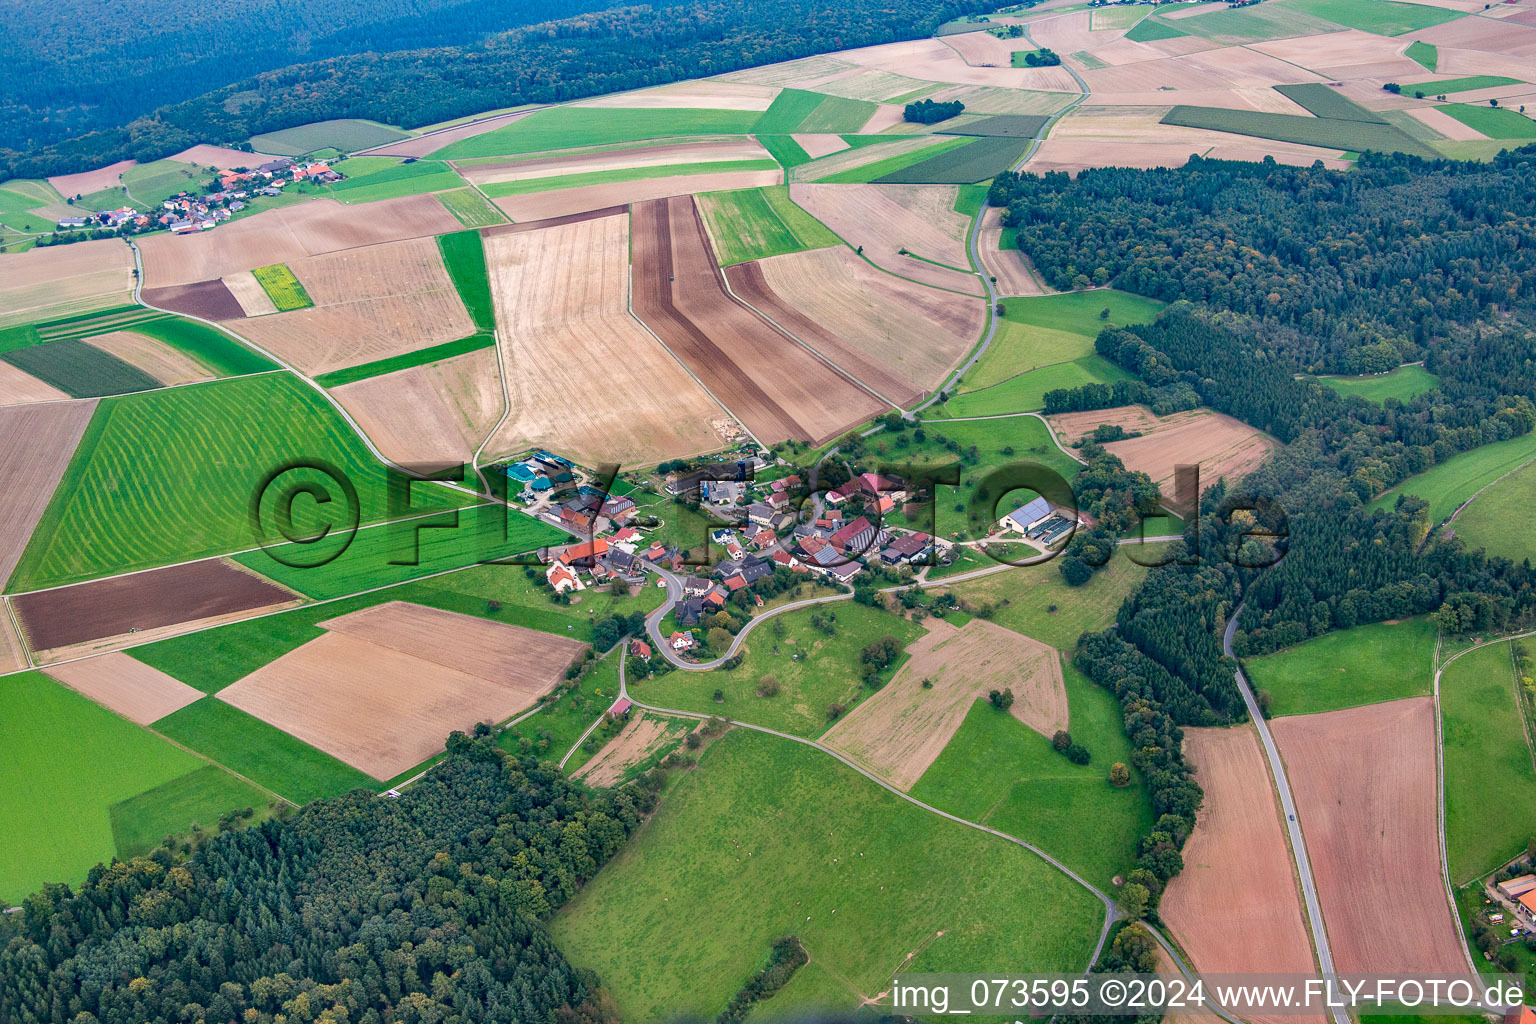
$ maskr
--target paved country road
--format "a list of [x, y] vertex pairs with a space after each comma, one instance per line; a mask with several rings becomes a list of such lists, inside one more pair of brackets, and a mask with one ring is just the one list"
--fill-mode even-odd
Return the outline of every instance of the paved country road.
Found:
[[[1328, 976], [1335, 971], [1316, 888], [1293, 796], [1282, 759], [1254, 694], [1241, 668], [1236, 668], [1235, 679], [1263, 744], [1275, 787], [1279, 795], [1306, 909], [1320, 972]], [[1223, 653], [1234, 658], [1232, 644], [1242, 606], [1241, 601], [1232, 612], [1223, 635]], [[1331, 1015], [1336, 1024], [1350, 1024], [1350, 1018], [1344, 1008], [1332, 1008]]]

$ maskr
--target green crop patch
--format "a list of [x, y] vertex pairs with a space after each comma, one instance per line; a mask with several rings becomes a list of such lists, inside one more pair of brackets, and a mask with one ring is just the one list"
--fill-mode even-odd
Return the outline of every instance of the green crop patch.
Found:
[[964, 378], [956, 390], [962, 393], [985, 389], [1031, 370], [1094, 355], [1094, 341], [1101, 330], [1150, 322], [1165, 305], [1159, 301], [1110, 288], [1040, 296], [1003, 298], [1000, 302], [1003, 308], [992, 345]]
[[111, 826], [118, 857], [128, 858], [148, 854], [167, 836], [183, 835], [197, 825], [211, 832], [223, 814], [248, 808], [254, 812], [273, 802], [267, 794], [215, 764], [201, 768], [110, 807]]
[[1522, 80], [1503, 76], [1487, 75], [1477, 75], [1453, 79], [1415, 83], [1403, 83], [1401, 88], [1405, 94], [1422, 94], [1426, 96], [1445, 95], [1509, 85], [1524, 84]]
[[686, 108], [626, 109], [564, 106], [539, 110], [512, 123], [485, 134], [454, 142], [432, 155], [441, 159], [504, 156], [639, 140], [702, 135], [741, 135], [753, 132], [761, 112]]
[[857, 132], [867, 123], [876, 111], [878, 104], [872, 101], [846, 98], [838, 96], [825, 96], [821, 102], [801, 123], [797, 131], [804, 133], [830, 133], [834, 134]]
[[227, 333], [209, 325], [180, 317], [168, 315], [133, 324], [130, 328], [133, 332], [151, 337], [193, 358], [220, 376], [230, 377], [278, 370], [278, 365], [237, 341]]
[[117, 853], [109, 810], [112, 806], [201, 767], [205, 762], [34, 671], [0, 677], [0, 764], [0, 815], [6, 824], [0, 830], [0, 905], [16, 903], [48, 882], [80, 883], [93, 865], [109, 861]]
[[0, 353], [0, 358], [74, 398], [101, 397], [153, 390], [162, 387], [158, 380], [134, 366], [83, 341], [72, 339], [62, 339]]
[[[1118, 606], [1143, 579], [1147, 569], [1128, 558], [1129, 548], [1120, 551], [1085, 584], [1074, 588], [1066, 584], [1055, 561], [1020, 567], [955, 584], [949, 590], [972, 606], [993, 608], [992, 621], [1063, 650], [1073, 650], [1081, 633], [1112, 627]], [[1010, 504], [1000, 509], [1003, 514], [1015, 507]], [[1021, 494], [1020, 503], [1034, 495]], [[983, 556], [987, 565], [998, 563]]]
[[466, 182], [450, 167], [441, 161], [416, 160], [354, 178], [348, 178], [325, 187], [335, 198], [345, 203], [354, 204], [462, 188]]
[[212, 697], [205, 697], [154, 723], [156, 730], [299, 805], [320, 797], [333, 796], [358, 788], [375, 789], [378, 784], [365, 774], [254, 717]]
[[875, 180], [879, 183], [972, 183], [991, 178], [1013, 166], [1025, 152], [1028, 143], [1022, 138], [1002, 136], [991, 136], [975, 139], [958, 148], [941, 152], [926, 159], [886, 173]]
[[1536, 431], [1460, 453], [1404, 481], [1375, 499], [1370, 508], [1392, 508], [1400, 494], [1419, 496], [1430, 503], [1429, 514], [1431, 523], [1440, 523], [1482, 488], [1536, 458]]
[[490, 291], [487, 266], [481, 239], [477, 231], [465, 231], [437, 236], [437, 244], [446, 269], [472, 321], [479, 331], [488, 333], [495, 330], [495, 313]]
[[1453, 20], [1464, 16], [1463, 12], [1415, 3], [1401, 3], [1390, 0], [1277, 0], [1276, 5], [1291, 13], [1299, 13], [1326, 20], [1345, 27], [1384, 36], [1396, 36]]
[[757, 140], [773, 157], [781, 165], [787, 170], [805, 163], [811, 162], [812, 158], [796, 140], [788, 135], [758, 135]]
[[989, 387], [954, 396], [943, 407], [946, 416], [959, 418], [1035, 411], [1045, 408], [1044, 396], [1048, 391], [1097, 383], [1108, 384], [1133, 377], [1127, 371], [1099, 356], [1090, 354], [1068, 361], [1045, 366], [1019, 374]]
[[1377, 623], [1333, 632], [1269, 655], [1244, 659], [1244, 667], [1255, 689], [1269, 692], [1272, 713], [1275, 717], [1337, 710], [1430, 693], [1437, 632], [1430, 618], [1421, 617], [1398, 623]]
[[[1025, 963], [1042, 972], [1077, 972], [1092, 954], [1102, 919], [1101, 905], [1090, 894], [1023, 848], [924, 811], [879, 788], [822, 752], [771, 736], [736, 730], [717, 740], [670, 792], [646, 827], [551, 921], [551, 934], [577, 966], [596, 970], [626, 1019], [713, 1018], [758, 969], [772, 940], [794, 933], [812, 958], [774, 998], [771, 1013], [789, 1018], [848, 1001], [850, 991], [879, 992], [897, 963], [914, 972], [971, 970], [985, 962]], [[695, 938], [683, 944], [674, 941], [683, 920]]]
[[698, 199], [722, 266], [784, 254], [840, 244], [840, 240], [820, 223], [790, 200], [788, 186], [772, 186], [767, 188], [738, 190], [701, 194]]
[[314, 153], [329, 147], [344, 153], [356, 151], [410, 138], [408, 133], [376, 122], [359, 119], [337, 119], [317, 122], [269, 133], [253, 136], [250, 140], [254, 152], [294, 157]]
[[[782, 89], [752, 126], [751, 131], [757, 135], [786, 135], [800, 132], [802, 122], [813, 114], [828, 97], [824, 94], [805, 90], [787, 88]], [[862, 122], [849, 130], [855, 131], [862, 126]]]
[[1436, 70], [1438, 62], [1438, 53], [1436, 45], [1421, 41], [1412, 42], [1405, 52], [1406, 56], [1415, 61], [1432, 73]]
[[1320, 383], [1343, 395], [1355, 395], [1377, 403], [1393, 398], [1406, 402], [1439, 386], [1439, 378], [1418, 365], [1401, 367], [1387, 373], [1356, 376], [1333, 376], [1317, 378]]
[[1391, 125], [1330, 118], [1309, 117], [1248, 110], [1178, 105], [1162, 118], [1162, 123], [1225, 132], [1344, 151], [1362, 152], [1368, 150], [1390, 153], [1399, 152], [1431, 159], [1439, 157], [1434, 150]]
[[283, 312], [310, 307], [313, 303], [303, 285], [285, 264], [275, 264], [254, 269], [253, 276], [272, 300], [278, 311]]
[[1049, 115], [1037, 114], [1012, 114], [988, 116], [957, 127], [939, 129], [934, 134], [1018, 138], [1034, 138], [1050, 119]]
[[1148, 17], [1139, 22], [1126, 33], [1125, 38], [1135, 42], [1151, 42], [1161, 40], [1184, 37], [1188, 34], [1170, 23], [1152, 17]]
[[478, 333], [466, 338], [319, 375], [315, 379], [322, 387], [331, 388], [421, 365], [426, 365], [495, 346], [495, 337], [489, 333]]
[[[11, 579], [11, 591], [30, 590], [255, 547], [249, 508], [268, 475], [293, 465], [295, 459], [318, 460], [331, 465], [358, 490], [360, 522], [378, 522], [386, 516], [386, 472], [322, 396], [288, 373], [273, 373], [107, 399], [100, 404]], [[335, 499], [327, 506], [296, 494], [293, 504], [295, 536], [306, 536], [326, 525], [339, 530], [348, 516], [339, 482], [312, 470], [287, 471], [262, 508], [267, 536], [277, 538], [275, 497], [310, 482]], [[440, 489], [416, 490], [415, 500], [440, 507], [462, 502]]]
[[1304, 108], [1319, 118], [1328, 118], [1377, 124], [1387, 124], [1386, 120], [1379, 114], [1366, 108], [1342, 95], [1330, 86], [1320, 83], [1274, 85], [1275, 90]]
[[451, 190], [437, 193], [437, 200], [467, 228], [477, 228], [496, 225], [506, 221], [505, 216], [476, 189], [471, 187]]
[[1469, 104], [1447, 104], [1437, 109], [1491, 139], [1502, 140], [1536, 139], [1536, 121], [1514, 110], [1502, 107], [1476, 106]]
[[[821, 183], [869, 183], [916, 164], [923, 163], [948, 151], [967, 146], [981, 140], [957, 137], [950, 137], [908, 152], [900, 153], [814, 179]], [[891, 141], [883, 137], [873, 137], [875, 141], [882, 142]], [[852, 136], [859, 139], [872, 138], [861, 136]]]

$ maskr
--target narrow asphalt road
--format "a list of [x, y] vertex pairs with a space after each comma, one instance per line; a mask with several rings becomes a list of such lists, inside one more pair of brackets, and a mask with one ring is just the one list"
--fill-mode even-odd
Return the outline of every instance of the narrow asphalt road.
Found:
[[[1320, 973], [1326, 976], [1334, 974], [1335, 970], [1314, 880], [1293, 796], [1282, 759], [1254, 694], [1242, 670], [1238, 668], [1235, 673], [1235, 679], [1263, 744], [1276, 790], [1279, 794], [1312, 935]], [[1232, 612], [1223, 635], [1223, 650], [1226, 655], [1234, 657], [1232, 643], [1242, 606], [1240, 601]], [[1333, 1008], [1331, 1015], [1336, 1024], [1350, 1024], [1348, 1013], [1342, 1008]]]

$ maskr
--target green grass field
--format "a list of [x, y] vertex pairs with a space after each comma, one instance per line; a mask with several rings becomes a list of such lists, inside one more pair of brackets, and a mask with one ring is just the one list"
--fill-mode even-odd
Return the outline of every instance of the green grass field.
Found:
[[1087, 355], [1071, 361], [1052, 364], [1014, 376], [988, 388], [954, 396], [942, 406], [945, 414], [952, 417], [986, 416], [1039, 410], [1044, 407], [1044, 395], [1051, 390], [1076, 387], [1090, 383], [1111, 383], [1133, 376], [1120, 367], [1096, 355]]
[[1451, 525], [1457, 536], [1464, 541], [1469, 549], [1483, 548], [1491, 555], [1508, 558], [1518, 563], [1528, 558], [1536, 559], [1536, 471], [1536, 465], [1529, 465], [1516, 470], [1483, 491], [1458, 515]]
[[876, 179], [882, 183], [949, 183], [960, 184], [980, 182], [1011, 168], [1028, 147], [1028, 139], [1002, 135], [993, 135], [974, 139], [967, 146], [930, 155], [927, 159], [892, 170]]
[[1156, 20], [1152, 17], [1146, 17], [1127, 32], [1125, 38], [1137, 42], [1151, 42], [1159, 40], [1183, 37], [1188, 34], [1168, 22]]
[[[592, 642], [594, 622], [610, 615], [652, 611], [664, 598], [664, 592], [650, 586], [634, 597], [587, 591], [576, 605], [558, 605], [549, 600], [548, 588], [528, 581], [519, 567], [494, 565], [474, 567], [429, 580], [408, 583], [369, 595], [304, 607], [132, 648], [130, 655], [204, 692], [213, 694], [285, 653], [323, 634], [316, 623], [388, 601], [406, 601]], [[491, 610], [490, 601], [501, 602], [501, 610]]]
[[94, 398], [155, 390], [162, 386], [158, 380], [136, 367], [103, 350], [76, 339], [61, 339], [30, 346], [3, 353], [0, 358], [74, 398]]
[[1321, 83], [1275, 85], [1274, 89], [1304, 108], [1319, 118], [1329, 118], [1377, 124], [1387, 123], [1379, 113], [1370, 110], [1344, 96], [1328, 85]]
[[980, 140], [964, 137], [947, 137], [930, 145], [905, 153], [901, 153], [815, 179], [822, 183], [869, 183], [901, 170], [926, 161], [951, 150], [969, 145]]
[[34, 671], [0, 677], [0, 792], [0, 905], [15, 903], [48, 881], [78, 884], [93, 865], [110, 860], [116, 852], [109, 807], [203, 767], [201, 760]]
[[474, 230], [436, 236], [438, 247], [448, 273], [472, 321], [480, 332], [490, 332], [495, 329], [496, 323], [484, 251], [479, 234]]
[[1515, 84], [1523, 84], [1521, 80], [1503, 76], [1487, 75], [1475, 75], [1447, 80], [1416, 83], [1404, 83], [1401, 87], [1405, 94], [1423, 92], [1425, 96], [1445, 95]]
[[1062, 579], [1056, 561], [1013, 569], [953, 585], [949, 590], [972, 605], [992, 604], [997, 607], [991, 621], [1070, 653], [1082, 633], [1111, 626], [1120, 604], [1145, 575], [1147, 569], [1131, 561], [1122, 549], [1084, 585], [1072, 589]]
[[1106, 776], [1111, 763], [1131, 764], [1130, 747], [1121, 723], [1122, 711], [1113, 693], [1095, 686], [1069, 665], [1063, 668], [1070, 709], [1069, 730], [1074, 740], [1088, 748], [1093, 756], [1089, 765], [1076, 765], [1051, 748], [1050, 740], [979, 699], [952, 740], [911, 790], [914, 797], [969, 820], [978, 821], [1040, 846], [1097, 885], [1109, 889], [1115, 876], [1132, 868], [1138, 837], [1153, 826], [1152, 811], [1138, 773], [1133, 773], [1133, 784], [1122, 789], [1111, 786]]
[[1379, 404], [1389, 397], [1406, 402], [1439, 386], [1439, 378], [1418, 365], [1401, 367], [1388, 373], [1348, 377], [1336, 376], [1317, 378], [1320, 383], [1345, 396], [1355, 395]]
[[[377, 522], [386, 516], [386, 473], [337, 414], [318, 394], [289, 374], [282, 373], [169, 389], [102, 401], [11, 579], [10, 591], [28, 590], [254, 547], [248, 507], [267, 475], [299, 457], [323, 460], [337, 467], [358, 489], [361, 522]], [[322, 509], [302, 496], [294, 502], [295, 526], [302, 531], [345, 520], [339, 509]], [[282, 476], [281, 488], [304, 481], [322, 482], [342, 505], [339, 485], [301, 469]], [[415, 488], [417, 502], [461, 503], [456, 499]], [[266, 521], [271, 531], [273, 509], [264, 505]]]
[[197, 321], [171, 316], [133, 324], [131, 332], [149, 336], [193, 358], [219, 376], [238, 376], [275, 370], [279, 367], [265, 357], [243, 345], [222, 331]]
[[379, 789], [379, 784], [370, 777], [270, 725], [213, 697], [206, 697], [154, 723], [155, 729], [299, 805], [320, 797], [337, 795], [355, 788]]
[[1436, 70], [1438, 62], [1438, 53], [1436, 45], [1418, 41], [1411, 43], [1405, 52], [1406, 56], [1415, 61], [1432, 73]]
[[1094, 9], [1090, 12], [1090, 31], [1100, 31], [1129, 29], [1148, 15], [1153, 8], [1149, 5], [1138, 4], [1129, 6], [1116, 6]]
[[1536, 139], [1536, 121], [1514, 110], [1502, 107], [1476, 106], [1469, 104], [1447, 104], [1437, 109], [1492, 139], [1498, 140], [1517, 139]]
[[824, 97], [815, 109], [801, 121], [797, 131], [803, 133], [829, 133], [836, 134], [859, 132], [878, 108], [875, 102], [828, 95]]
[[348, 178], [324, 188], [339, 201], [351, 204], [462, 188], [466, 182], [451, 167], [441, 161], [419, 160], [409, 163], [400, 163], [391, 167]]
[[478, 333], [469, 337], [355, 366], [318, 375], [315, 380], [324, 387], [331, 388], [412, 367], [433, 363], [494, 346], [494, 336], [489, 333]]
[[1215, 9], [1178, 20], [1179, 27], [1187, 34], [1225, 42], [1246, 43], [1289, 37], [1336, 31], [1338, 27], [1335, 23], [1269, 0], [1269, 2], [1237, 8]]
[[1462, 12], [1414, 3], [1401, 3], [1388, 0], [1280, 0], [1280, 5], [1288, 10], [1327, 20], [1342, 26], [1384, 36], [1396, 36], [1443, 23], [1463, 16]]
[[1031, 970], [1069, 972], [1084, 968], [1098, 935], [1103, 912], [1095, 899], [1028, 851], [909, 805], [821, 753], [781, 739], [737, 730], [715, 742], [666, 797], [649, 823], [551, 923], [551, 933], [575, 965], [596, 970], [626, 1019], [711, 1018], [761, 965], [773, 940], [788, 933], [800, 937], [811, 959], [761, 1012], [805, 1019], [816, 1009], [854, 1006], [860, 993], [881, 992], [898, 965], [915, 972], [975, 970], [979, 964], [1027, 964]]
[[766, 188], [736, 190], [703, 194], [698, 197], [700, 207], [717, 248], [717, 256], [722, 266], [784, 254], [840, 244], [840, 239], [813, 217], [790, 200], [788, 186], [771, 186]]
[[408, 138], [408, 133], [376, 122], [359, 119], [338, 119], [318, 122], [254, 136], [250, 140], [253, 150], [259, 153], [269, 153], [281, 156], [300, 156], [326, 148], [333, 148], [342, 152], [352, 152]]
[[[862, 684], [861, 648], [890, 634], [905, 645], [926, 632], [918, 624], [878, 609], [845, 601], [788, 613], [754, 629], [743, 648], [746, 658], [736, 670], [702, 672], [676, 671], [634, 687], [637, 698], [655, 706], [718, 714], [800, 736], [817, 737], [831, 725], [826, 713], [829, 703], [838, 702], [851, 706], [873, 692]], [[759, 697], [755, 692], [762, 676], [775, 675], [782, 689], [775, 697]], [[835, 635], [829, 637], [810, 623], [816, 614], [835, 619]], [[723, 690], [724, 702], [713, 700], [714, 690]], [[778, 638], [775, 622], [783, 622], [783, 638]]]
[[153, 207], [184, 191], [200, 191], [200, 186], [215, 177], [203, 168], [192, 164], [166, 159], [143, 164], [137, 164], [125, 170], [121, 176], [122, 182], [135, 201]]
[[1536, 457], [1536, 431], [1532, 433], [1461, 453], [1403, 482], [1386, 492], [1371, 503], [1371, 508], [1391, 508], [1400, 492], [1415, 495], [1430, 501], [1430, 522], [1439, 523], [1481, 488]]
[[[1279, 141], [1357, 152], [1371, 150], [1387, 153], [1401, 152], [1430, 159], [1436, 158], [1435, 151], [1393, 125], [1368, 123], [1359, 121], [1211, 107], [1177, 105], [1161, 119], [1166, 124], [1220, 131]], [[1276, 7], [1285, 0], [1273, 0]]]
[[686, 163], [656, 166], [621, 168], [597, 171], [558, 174], [554, 176], [488, 183], [481, 187], [487, 196], [494, 198], [621, 182], [677, 177], [688, 175], [751, 171], [777, 170], [779, 165], [776, 160], [758, 159]]
[[788, 135], [758, 135], [757, 140], [774, 158], [786, 170], [811, 162], [812, 158], [794, 138]]
[[1447, 854], [1452, 880], [1459, 884], [1488, 872], [1523, 851], [1536, 832], [1536, 771], [1517, 699], [1510, 645], [1502, 642], [1469, 652], [1446, 667], [1441, 679], [1441, 706], [1443, 719]]
[[477, 228], [495, 225], [506, 222], [505, 216], [476, 189], [471, 187], [456, 189], [436, 194], [439, 202], [467, 228]]
[[213, 832], [221, 815], [228, 811], [238, 811], [248, 807], [259, 812], [272, 805], [271, 797], [221, 767], [209, 764], [110, 807], [111, 827], [118, 856], [126, 858], [145, 854], [157, 847], [166, 836], [185, 834], [195, 824]]
[[304, 287], [285, 264], [276, 264], [254, 269], [252, 273], [279, 311], [290, 311], [309, 307], [314, 304]]
[[557, 107], [537, 111], [494, 131], [453, 143], [431, 155], [443, 159], [513, 155], [637, 140], [700, 135], [738, 135], [752, 132], [761, 112], [751, 111], [671, 108], [639, 109]]
[[[829, 96], [824, 94], [806, 90], [786, 88], [778, 93], [767, 110], [763, 111], [751, 129], [754, 134], [787, 135], [801, 131], [801, 123], [813, 114]], [[856, 131], [862, 125], [843, 130]]]
[[[512, 753], [530, 753], [541, 759], [557, 762], [574, 746], [587, 728], [604, 714], [618, 696], [618, 670], [620, 654], [616, 651], [589, 669], [577, 687], [543, 708], [534, 715], [498, 734], [497, 744]], [[587, 759], [579, 750], [567, 765], [567, 771], [572, 770]]]
[[1274, 654], [1244, 659], [1244, 668], [1254, 688], [1270, 692], [1271, 712], [1274, 717], [1330, 711], [1431, 693], [1436, 630], [1429, 617], [1419, 617], [1396, 624], [1376, 623], [1328, 633]]
[[[1094, 340], [1102, 329], [1151, 322], [1164, 303], [1110, 288], [1053, 295], [1003, 298], [1006, 312], [998, 321], [998, 333], [980, 361], [966, 374], [958, 391], [980, 390], [1037, 368], [1093, 355]], [[1100, 313], [1107, 309], [1110, 316], [1101, 319]]]

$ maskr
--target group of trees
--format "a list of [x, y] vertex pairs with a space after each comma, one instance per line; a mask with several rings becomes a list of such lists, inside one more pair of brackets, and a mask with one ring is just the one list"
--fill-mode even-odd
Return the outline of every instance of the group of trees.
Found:
[[561, 1021], [590, 1024], [619, 1020], [616, 1009], [591, 973], [569, 965], [541, 923], [572, 896], [627, 840], [653, 805], [661, 779], [653, 776], [619, 790], [593, 791], [565, 779], [552, 765], [507, 756], [489, 738], [455, 733], [444, 761], [395, 800], [362, 791], [313, 803], [293, 817], [223, 834], [184, 856], [164, 846], [148, 856], [93, 869], [79, 889], [50, 884], [26, 899], [20, 912], [0, 917], [0, 1019], [11, 1021], [72, 1020], [76, 1024], [139, 1024], [144, 1021], [352, 1021]]
[[1073, 489], [1080, 510], [1096, 520], [1092, 529], [1079, 529], [1058, 561], [1059, 572], [1070, 586], [1080, 586], [1089, 580], [1094, 570], [1108, 564], [1115, 552], [1117, 539], [1131, 532], [1143, 518], [1157, 513], [1160, 492], [1157, 484], [1144, 472], [1127, 470], [1121, 460], [1093, 440], [1081, 445], [1081, 454], [1087, 461], [1074, 480]]
[[1023, 57], [1026, 67], [1041, 67], [1056, 66], [1061, 64], [1061, 59], [1058, 54], [1048, 48], [1043, 48], [1025, 52]]
[[964, 104], [960, 101], [936, 102], [931, 99], [924, 99], [906, 104], [904, 111], [904, 120], [915, 123], [932, 124], [957, 116], [964, 111]]

